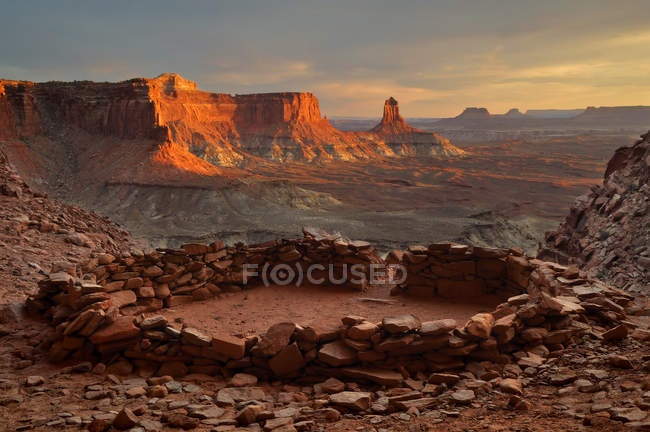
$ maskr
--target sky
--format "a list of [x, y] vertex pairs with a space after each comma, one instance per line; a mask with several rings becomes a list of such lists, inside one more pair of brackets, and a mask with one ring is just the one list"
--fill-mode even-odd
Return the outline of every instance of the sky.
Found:
[[487, 107], [492, 113], [502, 113], [515, 106], [520, 109], [581, 108], [588, 106], [650, 105], [650, 0], [460, 0], [438, 1], [331, 0], [144, 1], [0, 1], [0, 78], [36, 81], [63, 80], [117, 81], [137, 77], [152, 77], [171, 71], [196, 82], [202, 90], [225, 93], [251, 93], [285, 91], [312, 91], [319, 99], [322, 113], [331, 116], [380, 117], [384, 100], [393, 95], [399, 102], [401, 113], [408, 117], [453, 117], [469, 106]]

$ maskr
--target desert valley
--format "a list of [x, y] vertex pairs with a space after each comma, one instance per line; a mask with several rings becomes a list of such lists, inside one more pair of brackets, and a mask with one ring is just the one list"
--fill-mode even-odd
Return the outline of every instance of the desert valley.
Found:
[[56, 83], [2, 82], [3, 149], [24, 178], [36, 189], [112, 218], [155, 247], [199, 241], [258, 242], [298, 234], [302, 225], [313, 225], [372, 242], [385, 252], [423, 239], [467, 241], [482, 245], [517, 246], [534, 255], [544, 232], [559, 224], [575, 197], [597, 183], [613, 150], [634, 140], [650, 121], [650, 109], [624, 106], [614, 112], [630, 112], [630, 122], [623, 113], [603, 118], [599, 110], [588, 110], [571, 119], [515, 118], [511, 121], [488, 115], [478, 120], [465, 112], [457, 117], [425, 125], [429, 129], [440, 123], [453, 143], [435, 132], [410, 127], [399, 113], [398, 101], [388, 98], [381, 119], [366, 125], [368, 131], [340, 131], [321, 115], [315, 94], [294, 93], [230, 96], [199, 91], [196, 84], [174, 74], [165, 74], [153, 79], [134, 79], [119, 83]]
[[[360, 1], [347, 4], [196, 3], [193, 9], [173, 4], [106, 8], [96, 3], [75, 7], [62, 3], [46, 22], [27, 5], [9, 5], [0, 20], [0, 33], [15, 34], [28, 25], [35, 30], [9, 47], [0, 64], [0, 431], [156, 432], [190, 430], [215, 432], [570, 431], [650, 430], [650, 103], [643, 74], [647, 30], [629, 30], [639, 18], [609, 4], [593, 2], [578, 14], [566, 13], [574, 6], [511, 3], [508, 12], [519, 19], [503, 21], [504, 5], [475, 4], [471, 14], [456, 2], [393, 6]], [[184, 73], [142, 73], [164, 67]]]

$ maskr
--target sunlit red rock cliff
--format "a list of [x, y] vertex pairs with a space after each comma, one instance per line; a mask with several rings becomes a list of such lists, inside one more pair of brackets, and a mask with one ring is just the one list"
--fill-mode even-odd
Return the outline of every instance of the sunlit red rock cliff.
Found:
[[[255, 158], [283, 161], [293, 160], [309, 162], [332, 160], [358, 160], [379, 157], [409, 156], [446, 157], [463, 153], [436, 134], [409, 127], [400, 116], [395, 98], [387, 100], [383, 121], [370, 132], [343, 132], [334, 128], [327, 119], [321, 117], [318, 101], [312, 93], [279, 93], [236, 95], [209, 93], [198, 90], [196, 84], [175, 74], [165, 74], [153, 79], [138, 78], [117, 83], [71, 82], [36, 83], [11, 81], [0, 81], [0, 140], [18, 140], [43, 136], [54, 140], [61, 132], [61, 125], [67, 126], [69, 135], [80, 133], [122, 140], [150, 140], [148, 151], [157, 152], [144, 159], [167, 163], [177, 167], [192, 165], [192, 169], [208, 174], [219, 173], [218, 166], [242, 167]], [[193, 155], [210, 164], [192, 161]]]

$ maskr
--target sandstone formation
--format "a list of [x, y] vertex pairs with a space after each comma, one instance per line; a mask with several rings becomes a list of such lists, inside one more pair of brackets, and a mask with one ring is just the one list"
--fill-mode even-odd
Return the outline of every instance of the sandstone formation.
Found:
[[[460, 152], [436, 134], [416, 130], [405, 125], [397, 110], [397, 103], [393, 98], [395, 116], [382, 123], [387, 129], [378, 129], [371, 133], [342, 132], [334, 128], [327, 119], [321, 117], [318, 101], [312, 93], [279, 93], [236, 95], [209, 93], [198, 90], [196, 84], [175, 74], [165, 74], [153, 79], [138, 78], [116, 83], [72, 82], [35, 83], [0, 80], [0, 140], [31, 141], [42, 135], [55, 140], [63, 127], [69, 128], [72, 134], [84, 133], [126, 140], [150, 140], [157, 144], [149, 148], [158, 158], [171, 160], [196, 156], [214, 166], [240, 166], [257, 157], [278, 161], [296, 160], [310, 162], [332, 160], [353, 160], [387, 156], [452, 156]], [[206, 173], [219, 172], [204, 166]]]
[[602, 186], [594, 186], [589, 193], [577, 198], [566, 219], [557, 231], [547, 233], [545, 243], [539, 253], [540, 257], [566, 263], [574, 263], [584, 269], [588, 274], [630, 291], [648, 293], [650, 285], [650, 245], [647, 240], [650, 226], [650, 131], [631, 147], [619, 148], [608, 163]]
[[436, 157], [449, 157], [463, 154], [464, 152], [460, 149], [450, 145], [449, 140], [444, 139], [434, 132], [429, 132], [414, 128], [408, 125], [399, 113], [399, 108], [398, 103], [392, 96], [385, 101], [382, 121], [370, 130], [369, 139], [384, 142], [391, 150], [394, 154], [405, 156]]

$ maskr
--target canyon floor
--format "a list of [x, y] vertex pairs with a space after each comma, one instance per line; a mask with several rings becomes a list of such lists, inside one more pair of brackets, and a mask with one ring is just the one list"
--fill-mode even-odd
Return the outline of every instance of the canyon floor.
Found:
[[634, 142], [634, 135], [601, 133], [585, 135], [564, 135], [553, 138], [455, 143], [468, 153], [465, 157], [446, 159], [386, 158], [367, 161], [339, 161], [319, 163], [277, 162], [256, 158], [234, 173], [235, 183], [199, 187], [151, 185], [111, 182], [100, 185], [67, 179], [45, 185], [58, 198], [92, 209], [117, 221], [137, 237], [143, 237], [154, 247], [175, 246], [190, 242], [209, 242], [219, 238], [230, 244], [241, 241], [249, 244], [283, 237], [290, 238], [299, 236], [301, 226], [314, 226], [352, 238], [370, 241], [382, 251], [405, 247], [410, 244], [449, 240], [502, 247], [519, 247], [534, 256], [545, 231], [553, 229], [562, 221], [574, 199], [600, 182], [607, 162], [614, 149]]

